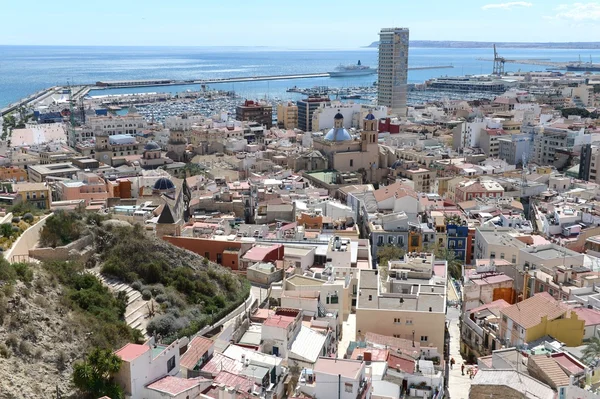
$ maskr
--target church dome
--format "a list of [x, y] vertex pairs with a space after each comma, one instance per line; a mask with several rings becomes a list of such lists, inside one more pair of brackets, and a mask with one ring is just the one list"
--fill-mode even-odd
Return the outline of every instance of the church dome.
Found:
[[324, 140], [330, 141], [334, 141], [338, 142], [343, 141], [348, 141], [352, 140], [352, 138], [348, 131], [344, 128], [343, 127], [341, 128], [333, 128], [325, 135]]
[[365, 118], [367, 120], [374, 120], [376, 119], [374, 115], [370, 112]]
[[155, 183], [153, 187], [154, 192], [155, 191], [171, 191], [175, 190], [175, 185], [170, 179], [162, 177], [164, 178], [159, 178]]
[[144, 151], [153, 151], [160, 150], [161, 148], [157, 143], [153, 141], [150, 141], [144, 145]]
[[334, 116], [334, 120], [337, 120], [344, 119], [343, 115], [339, 112]]

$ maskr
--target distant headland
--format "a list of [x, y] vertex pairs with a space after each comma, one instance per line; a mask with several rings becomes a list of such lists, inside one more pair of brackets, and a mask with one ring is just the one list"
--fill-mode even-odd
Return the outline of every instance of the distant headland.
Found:
[[[490, 42], [468, 41], [441, 41], [419, 40], [410, 40], [410, 47], [439, 48], [490, 48], [495, 44], [497, 48], [535, 48], [558, 49], [600, 49], [600, 42]], [[377, 48], [379, 43], [378, 40], [365, 47], [370, 48]]]

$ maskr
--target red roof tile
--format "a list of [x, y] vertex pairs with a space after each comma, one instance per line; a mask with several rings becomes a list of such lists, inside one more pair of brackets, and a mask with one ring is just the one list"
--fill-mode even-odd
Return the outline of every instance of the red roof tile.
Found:
[[214, 382], [218, 384], [223, 384], [229, 387], [234, 387], [243, 392], [251, 392], [254, 386], [254, 382], [246, 377], [231, 373], [227, 371], [222, 371], [214, 378]]
[[413, 373], [415, 369], [415, 361], [407, 356], [391, 353], [390, 354], [387, 361], [389, 367], [395, 369], [399, 369], [404, 372]]
[[128, 343], [120, 349], [115, 352], [115, 356], [116, 355], [121, 358], [121, 360], [126, 362], [130, 362], [134, 360], [151, 349], [148, 345], [143, 345]]
[[199, 385], [201, 381], [205, 381], [205, 378], [194, 378], [190, 379], [167, 376], [162, 378], [147, 386], [147, 388], [158, 391], [167, 393], [171, 395], [177, 395], [193, 388]]
[[203, 356], [215, 342], [205, 337], [197, 336], [192, 339], [188, 346], [188, 349], [179, 361], [181, 366], [191, 370], [196, 366]]
[[594, 309], [584, 308], [575, 308], [573, 309], [580, 319], [583, 319], [585, 322], [585, 326], [589, 326], [596, 325], [600, 324], [600, 312]]

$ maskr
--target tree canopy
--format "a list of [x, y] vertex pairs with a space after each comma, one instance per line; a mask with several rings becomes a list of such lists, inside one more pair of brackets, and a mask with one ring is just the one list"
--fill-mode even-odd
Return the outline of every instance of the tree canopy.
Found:
[[81, 392], [85, 397], [92, 398], [97, 398], [107, 396], [113, 399], [120, 399], [125, 397], [121, 388], [113, 379], [114, 375], [120, 370], [122, 360], [109, 349], [94, 348], [90, 353], [84, 362], [75, 363], [73, 367], [73, 383]]

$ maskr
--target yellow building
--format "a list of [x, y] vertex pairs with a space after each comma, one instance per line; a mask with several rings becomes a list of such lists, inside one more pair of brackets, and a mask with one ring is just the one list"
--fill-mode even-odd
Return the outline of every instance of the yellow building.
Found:
[[515, 346], [534, 341], [546, 335], [550, 336], [564, 343], [568, 346], [579, 346], [583, 342], [585, 322], [578, 318], [577, 314], [569, 309], [565, 304], [556, 300], [546, 292], [541, 292], [521, 302], [500, 310], [502, 318], [500, 326], [500, 336], [508, 345]]
[[298, 127], [298, 106], [291, 102], [284, 104], [277, 104], [277, 115], [278, 127], [285, 129], [294, 129]]
[[402, 261], [390, 261], [387, 271], [377, 270], [360, 270], [358, 285], [358, 299], [356, 309], [356, 336], [359, 341], [368, 332], [416, 341], [423, 347], [434, 347], [441, 351], [444, 347], [445, 315], [446, 307], [446, 262], [435, 262], [433, 254], [419, 254], [412, 256], [407, 254]]
[[13, 189], [21, 198], [22, 202], [30, 203], [40, 209], [49, 209], [50, 207], [51, 193], [49, 187], [44, 183], [20, 183], [13, 185]]

